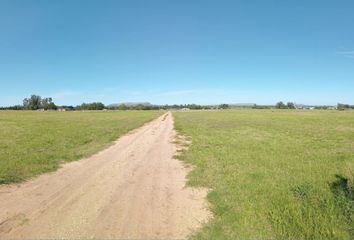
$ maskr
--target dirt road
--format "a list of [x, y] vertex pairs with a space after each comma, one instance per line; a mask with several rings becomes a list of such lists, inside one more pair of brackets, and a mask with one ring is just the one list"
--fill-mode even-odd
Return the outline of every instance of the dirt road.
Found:
[[171, 113], [168, 113], [119, 139], [109, 148], [89, 158], [67, 164], [56, 172], [43, 175], [33, 180], [19, 185], [0, 186], [0, 239], [10, 239], [87, 238], [142, 239], [175, 239], [184, 238], [208, 219], [209, 214], [206, 209], [205, 200], [206, 191], [185, 187], [186, 170], [179, 161], [172, 158], [176, 152], [176, 147], [173, 142], [176, 135], [173, 129], [173, 119]]

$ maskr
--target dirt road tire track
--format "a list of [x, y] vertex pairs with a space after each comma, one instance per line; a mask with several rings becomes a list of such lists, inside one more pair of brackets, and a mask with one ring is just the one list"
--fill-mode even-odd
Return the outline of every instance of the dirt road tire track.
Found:
[[43, 175], [31, 181], [18, 185], [0, 186], [0, 239], [6, 239], [91, 238], [130, 239], [183, 239], [209, 219], [209, 214], [205, 201], [206, 189], [193, 189], [185, 186], [186, 171], [181, 162], [173, 158], [176, 152], [175, 140], [176, 134], [173, 128], [173, 120], [170, 112], [120, 138], [110, 147], [89, 158], [67, 164], [56, 172]]

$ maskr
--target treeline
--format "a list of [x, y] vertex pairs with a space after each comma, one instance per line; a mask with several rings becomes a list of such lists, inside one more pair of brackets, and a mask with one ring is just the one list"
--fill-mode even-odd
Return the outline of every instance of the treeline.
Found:
[[41, 109], [46, 110], [57, 110], [58, 107], [56, 106], [51, 97], [43, 98], [41, 96], [37, 95], [32, 95], [28, 98], [23, 99], [23, 104], [21, 105], [17, 105], [6, 107], [0, 107], [1, 110], [37, 110]]
[[276, 110], [277, 109], [296, 109], [296, 107], [294, 103], [293, 102], [289, 102], [286, 104], [281, 101], [279, 102], [275, 105]]
[[134, 105], [121, 104], [117, 105], [110, 105], [106, 106], [107, 109], [112, 110], [156, 110], [161, 109], [161, 107], [156, 105], [148, 105], [140, 104]]
[[269, 109], [273, 108], [273, 106], [265, 105], [260, 105], [254, 104], [252, 107], [252, 109]]
[[341, 110], [345, 110], [354, 109], [354, 105], [353, 105], [338, 103], [337, 106], [320, 105], [316, 106], [311, 106], [297, 105], [292, 102], [288, 102], [287, 105], [280, 101], [275, 106], [276, 109], [308, 109], [327, 110], [335, 110], [333, 109]]
[[0, 110], [24, 110], [23, 106], [21, 105], [13, 105], [15, 106], [4, 107], [0, 107]]
[[75, 107], [75, 110], [101, 110], [105, 109], [105, 105], [103, 103], [99, 102], [95, 102], [91, 103], [82, 103], [82, 104]]
[[29, 98], [25, 98], [22, 105], [18, 105], [6, 107], [0, 107], [0, 110], [63, 110], [67, 111], [84, 110], [102, 110], [106, 109], [111, 110], [148, 110], [171, 109], [189, 109], [193, 110], [208, 109], [226, 109], [231, 107], [227, 104], [213, 105], [183, 104], [165, 105], [153, 105], [148, 103], [140, 104], [123, 104], [109, 105], [105, 106], [102, 102], [82, 103], [81, 105], [73, 106], [69, 105], [65, 105], [59, 106], [54, 103], [52, 97], [46, 97], [44, 98], [38, 95], [31, 95]]
[[133, 104], [129, 103], [125, 104], [121, 104], [105, 105], [101, 102], [83, 103], [77, 106], [65, 105], [57, 106], [53, 101], [52, 97], [47, 97], [43, 98], [38, 95], [32, 95], [28, 98], [25, 98], [22, 105], [17, 105], [6, 107], [0, 107], [0, 110], [63, 110], [67, 111], [84, 110], [102, 110], [106, 109], [111, 110], [156, 110], [163, 109], [165, 110], [170, 109], [179, 110], [184, 109], [188, 110], [217, 109], [242, 108], [265, 109], [270, 109], [274, 108], [279, 109], [336, 109], [341, 110], [354, 109], [354, 105], [338, 103], [337, 106], [315, 106], [297, 105], [293, 102], [289, 102], [285, 103], [281, 101], [275, 104], [274, 106], [270, 105], [256, 105], [258, 104], [250, 105], [231, 105], [227, 104], [213, 105], [183, 104], [163, 105], [154, 105], [147, 103], [141, 103]]
[[110, 105], [106, 106], [107, 109], [112, 110], [157, 110], [162, 109], [166, 110], [169, 109], [173, 109], [177, 110], [184, 109], [199, 110], [206, 109], [204, 110], [211, 109], [225, 109], [229, 108], [229, 104], [221, 104], [217, 106], [209, 105], [188, 104], [184, 104], [162, 105], [145, 105], [141, 104], [133, 105], [119, 104], [121, 105]]
[[175, 104], [173, 105], [168, 105], [160, 106], [164, 109], [187, 109], [196, 110], [200, 110], [205, 109], [203, 110], [214, 109], [227, 109], [231, 107], [227, 104], [213, 105], [207, 105], [189, 104], [181, 104], [179, 105]]
[[345, 104], [339, 103], [337, 105], [337, 109], [340, 110], [354, 109], [354, 105]]
[[86, 103], [82, 103], [82, 104], [75, 107], [74, 106], [66, 105], [58, 106], [54, 103], [52, 98], [50, 97], [42, 98], [41, 96], [37, 95], [32, 95], [28, 98], [23, 99], [23, 104], [21, 105], [17, 105], [6, 107], [0, 107], [0, 110], [64, 110], [68, 111], [81, 110], [101, 110], [105, 109], [105, 105], [104, 104], [100, 102]]

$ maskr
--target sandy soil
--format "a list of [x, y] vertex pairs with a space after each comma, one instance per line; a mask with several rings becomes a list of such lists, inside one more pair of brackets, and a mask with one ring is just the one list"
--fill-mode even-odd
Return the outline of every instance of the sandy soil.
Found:
[[185, 186], [186, 171], [181, 162], [173, 158], [177, 148], [173, 142], [176, 136], [173, 126], [172, 113], [168, 113], [120, 138], [109, 148], [89, 158], [67, 164], [56, 172], [43, 175], [31, 181], [18, 185], [0, 186], [0, 239], [20, 239], [77, 238], [152, 239], [177, 239], [184, 238], [203, 223], [207, 221], [210, 215], [206, 207], [205, 197], [206, 189], [194, 189]]

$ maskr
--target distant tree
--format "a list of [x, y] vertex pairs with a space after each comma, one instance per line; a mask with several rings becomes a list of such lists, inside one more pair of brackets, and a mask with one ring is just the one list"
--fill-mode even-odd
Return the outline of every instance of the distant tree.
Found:
[[220, 104], [219, 107], [219, 109], [228, 109], [229, 107], [229, 105], [227, 104]]
[[57, 107], [52, 100], [52, 98], [50, 97], [48, 98], [43, 98], [41, 102], [42, 108], [45, 110], [56, 110], [57, 108]]
[[294, 103], [292, 102], [288, 102], [287, 104], [287, 108], [290, 109], [295, 109], [296, 108]]
[[281, 101], [279, 102], [275, 105], [275, 108], [280, 109], [285, 109], [288, 107]]
[[41, 103], [42, 105], [41, 98], [39, 95], [31, 95], [31, 97], [29, 98], [25, 98], [23, 101], [23, 105], [24, 109], [31, 110], [36, 110], [41, 108]]
[[57, 106], [53, 103], [55, 102], [51, 102], [48, 107], [49, 110], [57, 110]]
[[29, 100], [30, 99], [26, 98], [24, 99], [23, 100], [23, 108], [25, 109], [29, 109]]
[[350, 104], [345, 104], [339, 103], [337, 105], [337, 109], [340, 110], [344, 110], [349, 109], [354, 107], [349, 105]]
[[269, 109], [270, 107], [271, 106], [263, 105], [259, 105], [255, 104], [251, 107], [254, 109]]
[[57, 110], [59, 107], [61, 109], [65, 109], [65, 111], [74, 111], [75, 109], [73, 106], [69, 105], [63, 105], [61, 106], [56, 106]]
[[144, 109], [144, 105], [140, 104], [139, 104], [135, 106], [134, 105], [133, 109], [138, 110], [143, 110]]
[[23, 110], [24, 109], [22, 105], [13, 105], [15, 106], [1, 107], [0, 106], [0, 110]]
[[75, 108], [78, 110], [103, 110], [105, 107], [103, 103], [99, 102], [94, 102], [92, 103], [83, 103]]
[[99, 102], [95, 102], [94, 104], [93, 102], [93, 109], [90, 110], [102, 110], [106, 107], [105, 106], [103, 103]]
[[190, 104], [186, 106], [188, 107], [186, 108], [195, 109], [193, 110], [198, 110], [203, 109], [203, 106], [195, 104]]
[[118, 108], [120, 110], [126, 110], [129, 108], [124, 104], [120, 104]]
[[324, 105], [322, 106], [316, 106], [313, 108], [317, 109], [320, 109], [325, 110], [329, 109], [329, 106]]
[[43, 98], [41, 101], [41, 105], [43, 109], [48, 110], [49, 105], [52, 101], [52, 98]]

